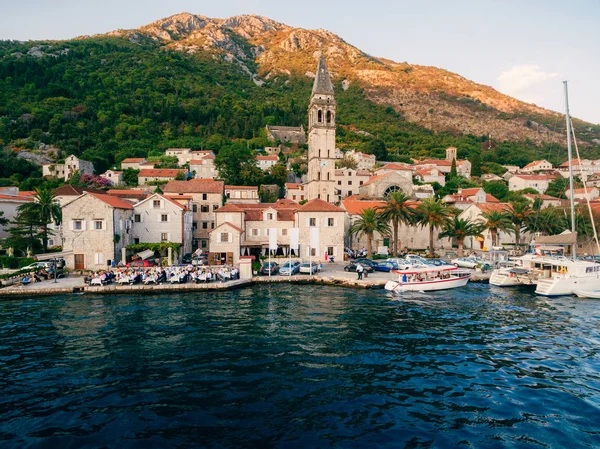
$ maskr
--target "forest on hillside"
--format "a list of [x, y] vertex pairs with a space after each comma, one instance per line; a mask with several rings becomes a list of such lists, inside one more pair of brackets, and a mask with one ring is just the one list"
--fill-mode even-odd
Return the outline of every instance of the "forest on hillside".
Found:
[[[168, 147], [186, 147], [218, 151], [243, 146], [253, 149], [267, 146], [265, 125], [307, 125], [306, 112], [312, 84], [308, 77], [276, 77], [259, 86], [237, 66], [208, 53], [190, 54], [166, 50], [150, 39], [136, 42], [121, 38], [102, 37], [60, 42], [0, 42], [0, 144], [3, 148], [0, 158], [0, 185], [15, 184], [30, 188], [42, 182], [39, 168], [16, 156], [20, 150], [35, 152], [45, 146], [57, 147], [56, 161], [71, 154], [93, 162], [97, 172], [102, 172], [128, 157], [144, 157], [158, 154]], [[530, 142], [488, 142], [487, 137], [434, 132], [409, 122], [393, 109], [370, 102], [359, 86], [353, 85], [345, 90], [336, 85], [338, 127], [337, 142], [340, 148], [366, 150], [377, 146], [373, 142], [383, 142], [389, 160], [408, 161], [412, 157], [443, 157], [446, 146], [457, 146], [460, 158], [480, 159], [484, 170], [497, 170], [497, 164], [523, 165], [535, 159], [545, 158], [556, 164], [565, 160], [566, 149], [557, 145], [537, 146]], [[582, 156], [598, 157], [598, 148], [585, 147]]]

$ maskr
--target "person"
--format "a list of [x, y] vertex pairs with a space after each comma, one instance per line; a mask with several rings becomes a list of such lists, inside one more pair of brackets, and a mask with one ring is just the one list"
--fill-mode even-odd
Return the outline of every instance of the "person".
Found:
[[402, 283], [407, 283], [408, 279], [407, 274], [403, 274], [402, 279]]
[[364, 269], [360, 263], [359, 262], [356, 266], [356, 270], [358, 277], [357, 279], [359, 280], [363, 280], [362, 279]]

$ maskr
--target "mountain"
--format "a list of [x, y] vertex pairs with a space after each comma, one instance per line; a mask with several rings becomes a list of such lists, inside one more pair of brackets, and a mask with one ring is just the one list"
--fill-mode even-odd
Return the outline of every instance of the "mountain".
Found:
[[[350, 45], [338, 36], [325, 30], [308, 30], [292, 27], [257, 15], [244, 15], [223, 19], [216, 19], [184, 13], [159, 20], [136, 30], [118, 31], [109, 34], [132, 37], [142, 34], [162, 43], [167, 48], [188, 52], [207, 51], [222, 55], [225, 59], [236, 63], [259, 83], [279, 75], [312, 76], [318, 55], [325, 52], [331, 72], [337, 80], [344, 81], [344, 86], [354, 82], [364, 88], [369, 99], [376, 103], [392, 107], [410, 121], [436, 131], [450, 131], [476, 135], [491, 135], [492, 139], [501, 140], [564, 143], [564, 129], [556, 123], [562, 117], [558, 113], [514, 99], [491, 88], [468, 80], [461, 76], [438, 68], [396, 62], [371, 56]], [[579, 137], [600, 137], [600, 127], [585, 124]]]
[[[265, 125], [306, 125], [306, 112], [317, 60], [325, 53], [336, 89], [338, 131], [337, 141], [340, 148], [368, 149], [373, 140], [382, 140], [389, 151], [389, 160], [408, 160], [412, 157], [442, 157], [447, 146], [457, 146], [460, 157], [480, 157], [485, 169], [496, 170], [499, 163], [522, 165], [540, 157], [556, 162], [564, 161], [564, 120], [556, 113], [519, 101], [442, 69], [395, 62], [368, 55], [329, 31], [296, 28], [259, 16], [248, 15], [219, 19], [184, 13], [160, 20], [134, 30], [117, 30], [104, 35], [84, 36], [72, 40], [28, 42], [0, 41], [0, 143], [5, 149], [0, 154], [0, 185], [20, 183], [29, 188], [39, 183], [39, 169], [27, 161], [56, 160], [72, 153], [94, 162], [100, 172], [127, 157], [157, 156], [167, 147], [211, 148], [215, 151], [238, 144], [248, 149], [266, 146]], [[598, 158], [600, 127], [575, 120], [582, 155]]]

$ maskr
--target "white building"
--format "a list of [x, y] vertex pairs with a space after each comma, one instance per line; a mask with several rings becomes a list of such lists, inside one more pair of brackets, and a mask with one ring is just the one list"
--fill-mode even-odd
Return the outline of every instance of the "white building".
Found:
[[187, 199], [185, 201], [165, 195], [154, 194], [134, 205], [133, 222], [131, 233], [133, 243], [155, 243], [166, 242], [177, 243], [181, 245], [180, 256], [192, 252], [192, 226], [193, 218], [191, 208], [191, 200]]
[[369, 181], [371, 174], [369, 171], [362, 169], [354, 170], [344, 168], [346, 169], [335, 169], [335, 179], [337, 187], [337, 194], [340, 199], [358, 193], [360, 186]]
[[[19, 191], [18, 187], [0, 187], [0, 209], [3, 213], [0, 218], [11, 220], [18, 214], [17, 208], [20, 206], [34, 201], [35, 192], [27, 192]], [[0, 238], [4, 238], [8, 237], [7, 229], [10, 228], [10, 224], [4, 226], [0, 225]]]
[[143, 186], [147, 185], [154, 182], [167, 182], [172, 180], [176, 180], [178, 176], [187, 176], [187, 171], [178, 169], [141, 169], [138, 175], [138, 185]]
[[428, 168], [417, 168], [414, 173], [414, 178], [420, 181], [420, 182], [428, 184], [436, 182], [440, 184], [441, 186], [445, 186], [445, 177], [438, 169], [434, 167]]
[[215, 156], [211, 154], [206, 154], [205, 156], [199, 159], [193, 159], [189, 161], [189, 171], [193, 174], [195, 178], [209, 178], [214, 179], [218, 177], [218, 171], [214, 162], [215, 160]]
[[376, 163], [376, 155], [368, 154], [353, 150], [345, 152], [345, 157], [350, 159], [356, 162], [357, 166], [357, 170], [370, 170], [374, 168]]
[[121, 168], [122, 170], [129, 169], [139, 170], [141, 165], [147, 163], [146, 159], [144, 158], [125, 158], [121, 163]]
[[296, 202], [305, 201], [306, 197], [305, 185], [300, 183], [285, 183], [285, 198]]
[[278, 163], [279, 159], [279, 157], [278, 156], [268, 155], [265, 156], [261, 155], [257, 155], [256, 158], [256, 163], [258, 167], [262, 170], [267, 170], [274, 166], [274, 165]]
[[[574, 200], [585, 200], [589, 198], [590, 201], [595, 199], [600, 196], [600, 192], [598, 187], [589, 187], [585, 188], [574, 188]], [[566, 196], [569, 200], [571, 197], [570, 188], [565, 191]]]
[[547, 170], [552, 170], [553, 168], [552, 164], [546, 160], [536, 160], [524, 166], [522, 169], [523, 172], [535, 172]]
[[[300, 256], [307, 260], [311, 257], [316, 261], [325, 259], [325, 254], [338, 258], [338, 260], [342, 260], [344, 252], [345, 235], [345, 218], [346, 214], [344, 210], [321, 199], [314, 199], [309, 201], [297, 210], [295, 216], [295, 223], [299, 230]], [[318, 242], [310, 238], [314, 228], [318, 229]]]
[[101, 177], [111, 182], [113, 186], [117, 186], [122, 184], [123, 182], [123, 172], [121, 171], [107, 170], [107, 171], [99, 175]]
[[255, 204], [261, 202], [258, 193], [258, 187], [254, 186], [240, 186], [224, 185], [224, 192], [228, 202], [237, 203], [246, 203]]
[[556, 177], [552, 175], [527, 175], [519, 174], [517, 175], [513, 175], [509, 180], [509, 191], [519, 191], [527, 188], [531, 188], [543, 194], [547, 190], [549, 185]]
[[63, 179], [67, 181], [72, 177], [75, 172], [82, 174], [94, 174], [94, 168], [93, 163], [80, 159], [73, 155], [69, 155], [63, 164], [44, 164], [42, 167], [42, 172], [44, 177], [54, 177]]

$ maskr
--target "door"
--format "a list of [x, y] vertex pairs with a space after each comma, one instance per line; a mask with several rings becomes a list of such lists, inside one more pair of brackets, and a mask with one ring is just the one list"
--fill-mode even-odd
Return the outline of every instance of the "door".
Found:
[[74, 257], [74, 266], [75, 270], [83, 270], [85, 269], [84, 262], [84, 255], [82, 254], [75, 254]]

